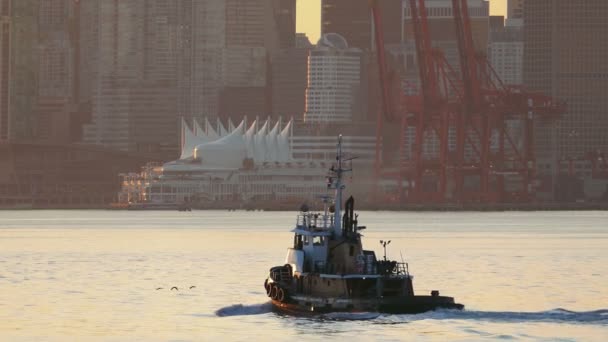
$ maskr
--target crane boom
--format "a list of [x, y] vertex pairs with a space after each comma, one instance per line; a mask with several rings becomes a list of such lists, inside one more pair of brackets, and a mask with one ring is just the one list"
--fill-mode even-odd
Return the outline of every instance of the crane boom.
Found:
[[382, 99], [381, 108], [383, 116], [388, 122], [393, 122], [395, 118], [392, 111], [392, 101], [388, 81], [386, 60], [382, 16], [379, 5], [379, 0], [370, 0], [369, 3], [373, 19], [374, 31], [374, 37], [378, 68]]
[[419, 68], [419, 74], [424, 105], [428, 107], [434, 103], [438, 98], [437, 77], [433, 59], [431, 40], [429, 32], [427, 15], [424, 0], [409, 0], [413, 30], [415, 36], [415, 40], [417, 56], [417, 61]]

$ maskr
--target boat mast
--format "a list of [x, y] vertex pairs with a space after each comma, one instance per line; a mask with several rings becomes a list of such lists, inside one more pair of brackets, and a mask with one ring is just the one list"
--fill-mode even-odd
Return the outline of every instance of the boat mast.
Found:
[[342, 221], [341, 223], [342, 216], [341, 212], [342, 200], [342, 193], [344, 186], [342, 183], [342, 174], [344, 170], [342, 168], [342, 135], [339, 135], [338, 139], [336, 160], [337, 162], [337, 169], [334, 170], [335, 174], [335, 199], [334, 204], [335, 208], [334, 217], [334, 230], [335, 236], [339, 236], [342, 232]]

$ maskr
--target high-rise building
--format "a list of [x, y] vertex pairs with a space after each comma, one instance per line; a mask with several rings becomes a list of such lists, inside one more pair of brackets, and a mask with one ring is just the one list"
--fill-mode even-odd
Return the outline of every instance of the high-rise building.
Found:
[[330, 123], [335, 122], [351, 122], [356, 111], [363, 107], [357, 102], [361, 97], [361, 50], [349, 47], [344, 37], [334, 33], [330, 33], [322, 36], [317, 46], [310, 51], [308, 62], [308, 83], [306, 91], [306, 110], [304, 116], [306, 122]]
[[546, 0], [544, 1], [526, 1], [524, 5], [524, 83], [528, 88], [548, 94], [554, 98], [565, 101], [567, 105], [566, 112], [558, 118], [554, 125], [541, 125], [537, 130], [537, 154], [539, 165], [538, 169], [542, 172], [555, 172], [557, 161], [562, 158], [575, 158], [594, 151], [608, 151], [608, 88], [608, 40], [600, 37], [608, 37], [608, 26], [605, 21], [608, 16], [608, 2], [603, 0], [574, 0], [568, 1]]
[[[456, 33], [451, 0], [426, 0], [425, 2], [429, 27], [429, 32], [434, 44], [441, 44], [447, 42], [456, 42]], [[487, 48], [489, 32], [489, 2], [486, 0], [468, 0], [469, 15], [471, 20], [471, 29], [473, 36], [474, 45], [477, 50], [483, 51]], [[408, 1], [403, 1], [403, 26], [404, 28], [403, 37], [405, 41], [414, 41], [414, 33], [411, 18], [411, 12]]]
[[173, 45], [180, 42], [177, 15], [181, 2], [151, 1], [119, 1], [113, 2], [93, 0], [80, 3], [80, 100], [90, 104], [91, 116], [90, 122], [84, 126], [83, 142], [131, 152], [159, 152], [168, 157], [177, 153], [178, 138], [177, 101], [178, 56], [179, 49]]
[[[295, 14], [294, 1], [266, 0], [148, 0], [114, 1], [90, 0], [81, 3], [81, 101], [90, 103], [91, 123], [85, 126], [84, 141], [130, 151], [177, 151], [178, 137], [178, 118], [212, 118], [235, 114], [246, 108], [246, 104], [263, 103], [263, 107], [249, 109], [269, 113], [268, 95], [269, 54], [284, 44], [293, 44], [295, 37], [295, 20], [290, 20]], [[155, 148], [154, 142], [129, 133], [135, 130], [146, 130], [157, 139]], [[258, 94], [262, 94], [262, 101], [253, 101]]]
[[9, 140], [10, 136], [11, 113], [10, 100], [11, 71], [11, 43], [12, 25], [11, 2], [10, 0], [1, 0], [0, 5], [0, 141], [4, 141]]
[[296, 0], [275, 0], [274, 7], [274, 11], [277, 24], [277, 28], [279, 36], [279, 48], [284, 49], [295, 47], [296, 31]]
[[507, 26], [522, 26], [524, 18], [524, 6], [525, 0], [508, 0], [507, 13], [507, 18], [506, 20]]
[[225, 16], [226, 34], [226, 47], [238, 46], [257, 47], [265, 47], [271, 53], [277, 49], [289, 47], [293, 46], [295, 41], [295, 30], [296, 24], [295, 17], [296, 13], [295, 0], [224, 0], [226, 8]]
[[295, 47], [298, 48], [308, 48], [312, 47], [312, 43], [311, 43], [309, 38], [308, 37], [305, 33], [296, 33], [295, 43]]
[[297, 48], [283, 49], [272, 55], [272, 76], [271, 80], [272, 92], [272, 113], [274, 117], [292, 117], [296, 119], [302, 119], [305, 111], [305, 97], [307, 84], [308, 64], [308, 58], [311, 47]]
[[524, 52], [523, 27], [511, 26], [503, 26], [502, 29], [498, 29], [490, 31], [490, 40], [488, 48], [488, 58], [492, 66], [502, 81], [508, 85], [523, 85], [523, 60]]
[[272, 110], [271, 100], [272, 96], [271, 75], [272, 69], [272, 56], [278, 51], [295, 47], [295, 0], [226, 0], [226, 44], [222, 67], [223, 81], [220, 93], [218, 116], [225, 120], [229, 118], [236, 121], [246, 115], [251, 117], [269, 115]]
[[505, 25], [505, 17], [503, 16], [490, 16], [489, 19], [489, 28], [490, 32], [500, 31], [504, 29]]
[[78, 3], [68, 0], [49, 0], [40, 2], [37, 8], [38, 14], [38, 28], [40, 33], [38, 37], [38, 84], [35, 115], [36, 119], [35, 139], [59, 143], [66, 143], [73, 140], [73, 133], [71, 123], [77, 108], [78, 94], [76, 90], [78, 74], [77, 61], [77, 43], [74, 25], [78, 10]]
[[78, 94], [75, 87], [77, 74], [76, 63], [76, 44], [74, 26], [77, 3], [69, 0], [26, 0], [22, 1], [2, 0], [0, 4], [0, 52], [0, 140], [13, 140], [42, 141], [46, 143], [63, 143], [71, 141], [71, 123]]
[[1, 0], [0, 5], [1, 26], [0, 41], [0, 140], [31, 140], [35, 138], [36, 128], [35, 108], [38, 76], [34, 70], [38, 64], [38, 0]]
[[524, 4], [525, 0], [508, 0], [507, 3], [507, 17], [510, 19], [523, 19], [524, 17]]
[[[322, 0], [321, 34], [334, 33], [338, 33], [348, 41], [350, 46], [366, 51], [372, 50], [373, 23], [368, 0]], [[395, 44], [400, 42], [402, 38], [402, 0], [382, 0], [379, 3], [383, 21], [384, 39], [386, 44]]]
[[243, 46], [256, 47], [265, 46], [266, 34], [265, 26], [268, 23], [264, 20], [266, 16], [264, 5], [267, 0], [225, 0], [226, 4], [225, 21], [226, 19], [226, 46]]

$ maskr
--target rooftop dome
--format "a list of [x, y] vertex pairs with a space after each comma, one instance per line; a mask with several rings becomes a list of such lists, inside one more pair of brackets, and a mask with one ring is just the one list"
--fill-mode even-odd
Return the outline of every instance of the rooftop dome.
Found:
[[319, 40], [317, 44], [319, 46], [327, 47], [337, 49], [343, 50], [344, 49], [348, 49], [348, 44], [345, 38], [339, 34], [335, 33], [327, 33], [322, 36]]

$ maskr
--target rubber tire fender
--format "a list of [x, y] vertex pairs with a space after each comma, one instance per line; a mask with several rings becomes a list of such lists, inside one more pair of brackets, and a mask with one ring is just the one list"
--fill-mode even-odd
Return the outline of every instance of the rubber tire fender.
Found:
[[270, 296], [272, 299], [276, 300], [277, 298], [278, 290], [279, 288], [275, 285], [271, 285]]
[[280, 288], [278, 288], [276, 298], [278, 301], [283, 302], [285, 301], [285, 293], [284, 289]]

